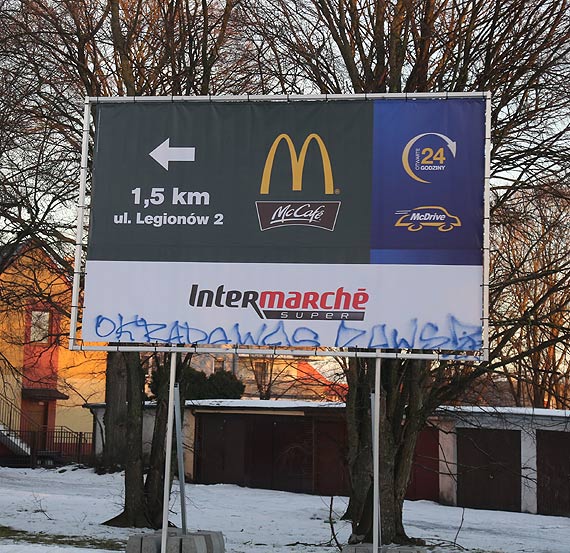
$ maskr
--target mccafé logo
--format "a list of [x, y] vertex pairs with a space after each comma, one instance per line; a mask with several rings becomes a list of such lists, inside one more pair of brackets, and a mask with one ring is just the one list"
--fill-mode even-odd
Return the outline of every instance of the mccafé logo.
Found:
[[[283, 226], [300, 225], [320, 228], [331, 231], [334, 229], [341, 202], [337, 201], [292, 201], [257, 201], [256, 205], [260, 227], [262, 231]], [[292, 184], [291, 188], [293, 192], [303, 191], [303, 174], [309, 146], [314, 141], [318, 147], [322, 164], [325, 195], [334, 195], [335, 191], [330, 158], [324, 142], [318, 134], [312, 133], [305, 138], [298, 156], [294, 143], [288, 134], [280, 134], [273, 142], [267, 155], [263, 171], [260, 190], [260, 195], [269, 195], [274, 162], [279, 145], [283, 142], [287, 145], [291, 167]]]

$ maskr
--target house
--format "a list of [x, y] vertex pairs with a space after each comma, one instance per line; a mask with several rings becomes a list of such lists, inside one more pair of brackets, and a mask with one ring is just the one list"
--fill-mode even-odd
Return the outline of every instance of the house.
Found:
[[[0, 249], [0, 371], [2, 378], [0, 394], [0, 462], [27, 464], [45, 461], [37, 458], [37, 452], [48, 462], [54, 461], [57, 452], [62, 450], [80, 452], [83, 460], [91, 445], [93, 419], [87, 411], [81, 408], [84, 404], [104, 401], [106, 353], [68, 351], [67, 344], [71, 298], [71, 283], [65, 268], [45, 248], [30, 241], [11, 251], [5, 247]], [[342, 391], [342, 385], [333, 385], [305, 360], [275, 358], [270, 360], [244, 356], [239, 357], [230, 352], [226, 355], [195, 354], [192, 361], [194, 368], [208, 372], [229, 369], [246, 380], [248, 394], [259, 397], [260, 392], [282, 397], [338, 398]]]
[[311, 401], [343, 401], [347, 392], [347, 386], [338, 367], [334, 370], [323, 371], [316, 368], [323, 360], [310, 357], [299, 357], [287, 355], [257, 355], [253, 349], [251, 355], [239, 355], [230, 351], [226, 354], [195, 354], [192, 359], [191, 366], [208, 374], [222, 370], [230, 371], [240, 379], [245, 386], [243, 398], [304, 400]]
[[86, 401], [104, 399], [105, 356], [97, 353], [70, 352], [67, 347], [69, 320], [68, 314], [71, 303], [71, 285], [63, 268], [45, 249], [30, 241], [12, 251], [5, 247], [0, 249], [0, 265], [4, 269], [0, 275], [0, 372], [2, 379], [0, 386], [0, 457], [8, 464], [56, 463], [58, 455], [80, 459], [90, 452], [92, 421], [81, 407]]

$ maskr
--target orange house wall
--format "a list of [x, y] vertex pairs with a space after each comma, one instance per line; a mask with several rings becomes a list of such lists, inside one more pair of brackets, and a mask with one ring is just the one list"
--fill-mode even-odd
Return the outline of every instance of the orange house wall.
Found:
[[[55, 274], [53, 263], [40, 248], [31, 248], [23, 251], [20, 257], [0, 276], [0, 285], [5, 285], [20, 298], [18, 305], [10, 304], [0, 307], [0, 349], [16, 371], [8, 370], [10, 381], [0, 392], [25, 413], [33, 402], [37, 406], [37, 401], [22, 400], [21, 388], [47, 388], [57, 389], [69, 396], [68, 400], [48, 400], [48, 423], [50, 427], [62, 425], [77, 431], [91, 432], [92, 428], [92, 419], [88, 411], [81, 406], [87, 402], [104, 401], [106, 355], [98, 352], [72, 352], [67, 349], [65, 336], [69, 329], [69, 320], [59, 315], [58, 309], [35, 299], [25, 297], [33, 284], [60, 304], [66, 312], [71, 302], [70, 283]], [[30, 344], [31, 311], [50, 311], [50, 332], [54, 337], [51, 343]], [[18, 295], [18, 286], [23, 292]]]

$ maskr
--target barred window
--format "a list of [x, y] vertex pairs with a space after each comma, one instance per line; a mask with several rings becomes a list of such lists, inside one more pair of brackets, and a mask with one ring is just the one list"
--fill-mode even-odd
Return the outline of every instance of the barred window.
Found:
[[50, 331], [50, 311], [32, 311], [31, 314], [30, 337], [30, 342], [40, 343], [44, 343], [48, 342]]

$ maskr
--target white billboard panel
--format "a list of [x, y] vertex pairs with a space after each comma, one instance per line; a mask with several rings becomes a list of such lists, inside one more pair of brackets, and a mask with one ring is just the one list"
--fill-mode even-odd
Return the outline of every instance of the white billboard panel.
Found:
[[481, 267], [450, 266], [350, 265], [181, 263], [88, 261], [87, 273], [92, 284], [85, 299], [85, 340], [97, 342], [103, 341], [132, 343], [147, 342], [206, 345], [238, 344], [264, 346], [311, 347], [324, 346], [394, 349], [449, 350], [475, 350], [481, 345], [481, 330], [479, 322], [482, 307], [480, 295], [469, 294], [469, 290], [479, 287], [482, 276]]

